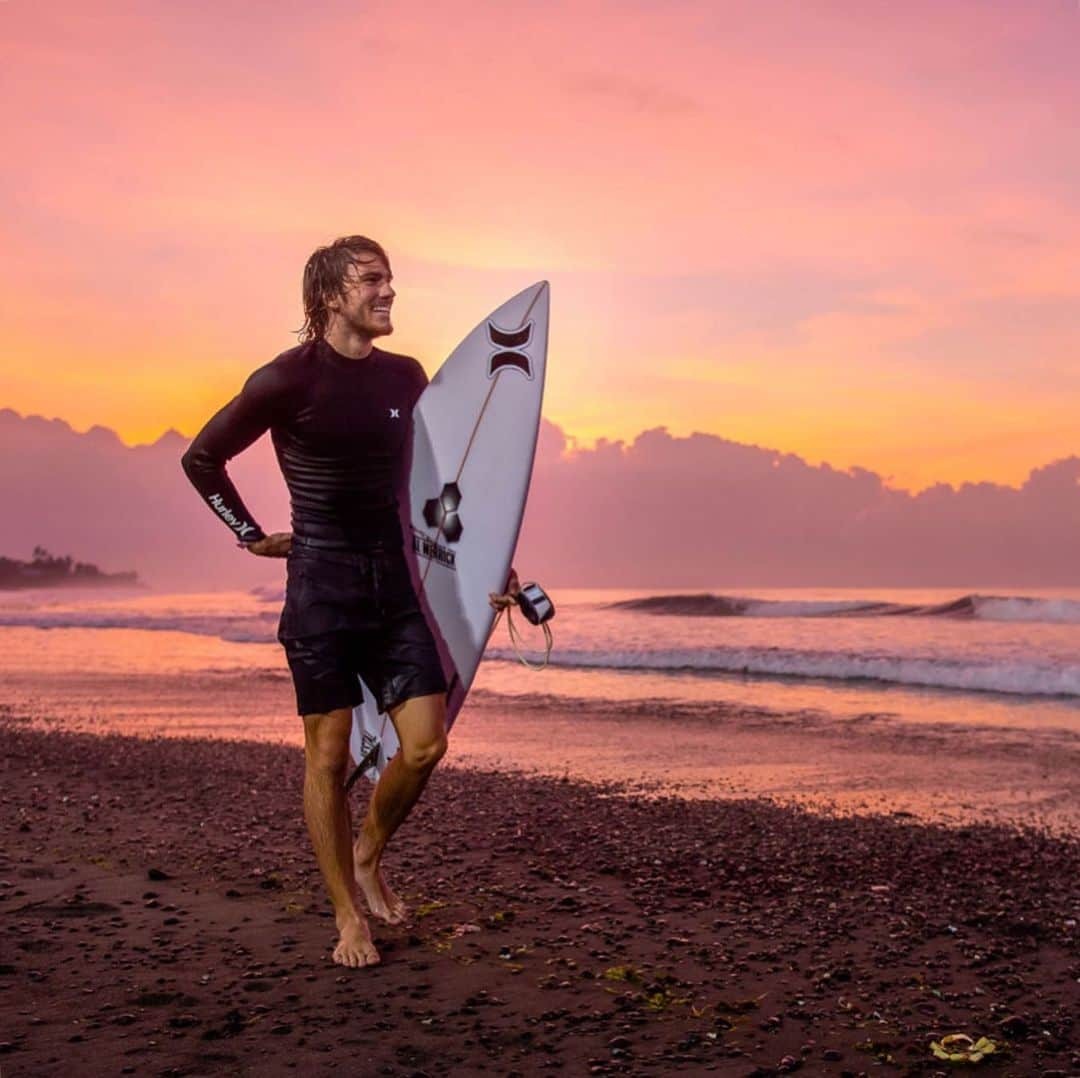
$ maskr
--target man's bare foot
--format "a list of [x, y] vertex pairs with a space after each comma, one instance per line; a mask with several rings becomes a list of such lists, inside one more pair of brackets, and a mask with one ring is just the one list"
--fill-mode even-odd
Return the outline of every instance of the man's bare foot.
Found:
[[354, 846], [354, 873], [357, 885], [365, 900], [372, 915], [392, 925], [402, 924], [407, 918], [407, 905], [388, 885], [378, 863], [370, 859], [364, 860], [363, 837]]
[[340, 934], [340, 939], [333, 952], [333, 961], [338, 964], [354, 968], [377, 964], [382, 960], [373, 943], [367, 921], [361, 916], [353, 915], [337, 918], [337, 924]]

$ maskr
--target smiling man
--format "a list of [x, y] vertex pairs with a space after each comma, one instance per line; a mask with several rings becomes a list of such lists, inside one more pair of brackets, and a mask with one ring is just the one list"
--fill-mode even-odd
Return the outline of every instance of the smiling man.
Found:
[[[339, 937], [333, 960], [355, 968], [380, 961], [358, 901], [362, 895], [372, 915], [393, 924], [406, 919], [405, 905], [388, 885], [379, 866], [386, 843], [411, 811], [445, 748], [445, 680], [435, 644], [411, 584], [398, 513], [398, 494], [404, 483], [412, 410], [428, 379], [417, 360], [376, 348], [373, 341], [392, 332], [391, 309], [395, 297], [389, 259], [379, 243], [352, 235], [315, 251], [304, 268], [303, 295], [306, 318], [300, 344], [253, 373], [239, 394], [209, 421], [182, 458], [185, 472], [209, 506], [253, 556], [288, 557], [286, 597], [278, 632], [291, 670], [305, 733], [304, 813], [315, 853], [334, 907]], [[377, 697], [380, 710], [388, 711], [402, 746], [378, 781], [355, 845], [345, 788], [352, 709], [363, 698], [358, 674]], [[269, 429], [291, 499], [292, 532], [267, 534], [259, 527], [227, 475], [225, 463]]]

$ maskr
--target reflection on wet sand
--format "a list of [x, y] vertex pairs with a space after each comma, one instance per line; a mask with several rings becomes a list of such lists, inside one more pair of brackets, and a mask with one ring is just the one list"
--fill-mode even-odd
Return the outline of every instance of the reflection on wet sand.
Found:
[[[505, 695], [498, 673], [478, 690], [455, 727], [446, 765], [616, 782], [630, 794], [700, 799], [766, 797], [826, 811], [896, 813], [953, 823], [971, 820], [1026, 823], [1080, 832], [1080, 737], [1074, 731], [1050, 726], [1017, 729], [991, 723], [912, 722], [873, 712], [830, 714], [817, 710], [774, 710], [724, 702], [547, 698], [534, 694]], [[275, 645], [229, 643], [216, 638], [164, 631], [4, 629], [0, 662], [4, 685], [3, 717], [50, 728], [150, 736], [198, 736], [302, 744], [289, 681]]]

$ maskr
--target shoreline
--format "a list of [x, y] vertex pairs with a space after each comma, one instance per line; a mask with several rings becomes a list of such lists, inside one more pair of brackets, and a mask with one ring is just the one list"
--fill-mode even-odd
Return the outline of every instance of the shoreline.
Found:
[[[895, 815], [955, 826], [981, 822], [1041, 828], [1066, 837], [1080, 835], [1080, 733], [1063, 728], [910, 721], [883, 712], [837, 715], [805, 710], [788, 712], [721, 704], [706, 708], [653, 699], [626, 703], [539, 697], [511, 698], [481, 691], [467, 706], [450, 734], [450, 752], [441, 767], [601, 781], [637, 797], [677, 796], [686, 800], [760, 798], [827, 814]], [[132, 676], [129, 672], [12, 676], [8, 704], [0, 705], [0, 721], [46, 730], [239, 740], [252, 744], [303, 744], [287, 676], [276, 671], [255, 677], [243, 670], [201, 674], [197, 693], [187, 672]]]
[[762, 800], [633, 799], [610, 784], [442, 767], [388, 853], [387, 872], [415, 908], [410, 927], [373, 926], [384, 964], [352, 972], [329, 963], [332, 926], [300, 818], [302, 755], [295, 747], [254, 742], [152, 738], [66, 733], [0, 720], [3, 797], [0, 895], [5, 941], [0, 978], [1, 1062], [12, 1075], [69, 1073], [286, 1074], [300, 1067], [405, 1076], [482, 1072], [523, 1076], [554, 1069], [601, 1074], [711, 1073], [737, 1075], [870, 1073], [889, 1057], [902, 1074], [938, 1074], [928, 1042], [954, 1031], [991, 1036], [999, 1045], [995, 1074], [1069, 1073], [1080, 1066], [1080, 1045], [1072, 1021], [1080, 1002], [1075, 879], [1080, 872], [1080, 842], [1035, 829], [972, 824], [954, 828], [876, 815], [825, 816]]

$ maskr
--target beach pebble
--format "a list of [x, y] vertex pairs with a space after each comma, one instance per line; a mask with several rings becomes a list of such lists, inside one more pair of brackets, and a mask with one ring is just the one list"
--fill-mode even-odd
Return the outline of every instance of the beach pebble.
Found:
[[1005, 1036], [1012, 1038], [1023, 1038], [1029, 1033], [1029, 1024], [1022, 1015], [1012, 1014], [1003, 1019], [998, 1023], [998, 1027]]
[[[0, 925], [0, 946], [21, 957], [18, 967], [0, 966], [0, 987], [14, 1004], [3, 1033], [27, 1074], [51, 1072], [48, 1054], [64, 1050], [72, 1073], [92, 1072], [94, 1059], [143, 1059], [129, 1073], [184, 1073], [201, 1036], [207, 1072], [231, 1073], [245, 1054], [288, 1067], [280, 1053], [295, 1042], [319, 1073], [352, 1074], [361, 1042], [364, 1074], [586, 1074], [705, 1073], [757, 1074], [837, 1074], [851, 1057], [850, 1076], [888, 1068], [864, 1048], [869, 1040], [909, 1067], [933, 1074], [923, 1035], [970, 1028], [1005, 1044], [1017, 1074], [1068, 1073], [1075, 971], [1039, 938], [1066, 939], [1062, 921], [1073, 916], [1076, 845], [1049, 836], [896, 823], [883, 816], [815, 816], [758, 801], [686, 802], [597, 795], [591, 787], [462, 770], [436, 772], [400, 842], [387, 873], [415, 908], [433, 904], [409, 929], [372, 925], [385, 964], [377, 971], [342, 970], [327, 961], [334, 927], [294, 798], [267, 799], [256, 818], [241, 799], [245, 789], [301, 790], [303, 756], [296, 750], [247, 743], [242, 754], [209, 743], [112, 740], [103, 752], [82, 741], [4, 731], [17, 782], [31, 759], [40, 765], [43, 808], [32, 839], [18, 837], [18, 818], [0, 816], [0, 838], [26, 902]], [[61, 776], [80, 807], [92, 789], [113, 789], [84, 838], [70, 830], [50, 774]], [[146, 843], [151, 835], [186, 889], [144, 893]], [[993, 869], [942, 875], [937, 867], [963, 860]], [[276, 877], [301, 908], [289, 914], [280, 890], [253, 885]], [[153, 1061], [125, 1053], [146, 1050], [145, 1037], [157, 1037]], [[213, 794], [202, 792], [205, 773], [222, 776]], [[83, 786], [70, 777], [74, 761], [88, 769]], [[109, 847], [88, 832], [113, 827]], [[114, 869], [88, 860], [105, 852]], [[146, 790], [145, 774], [166, 776]]]

